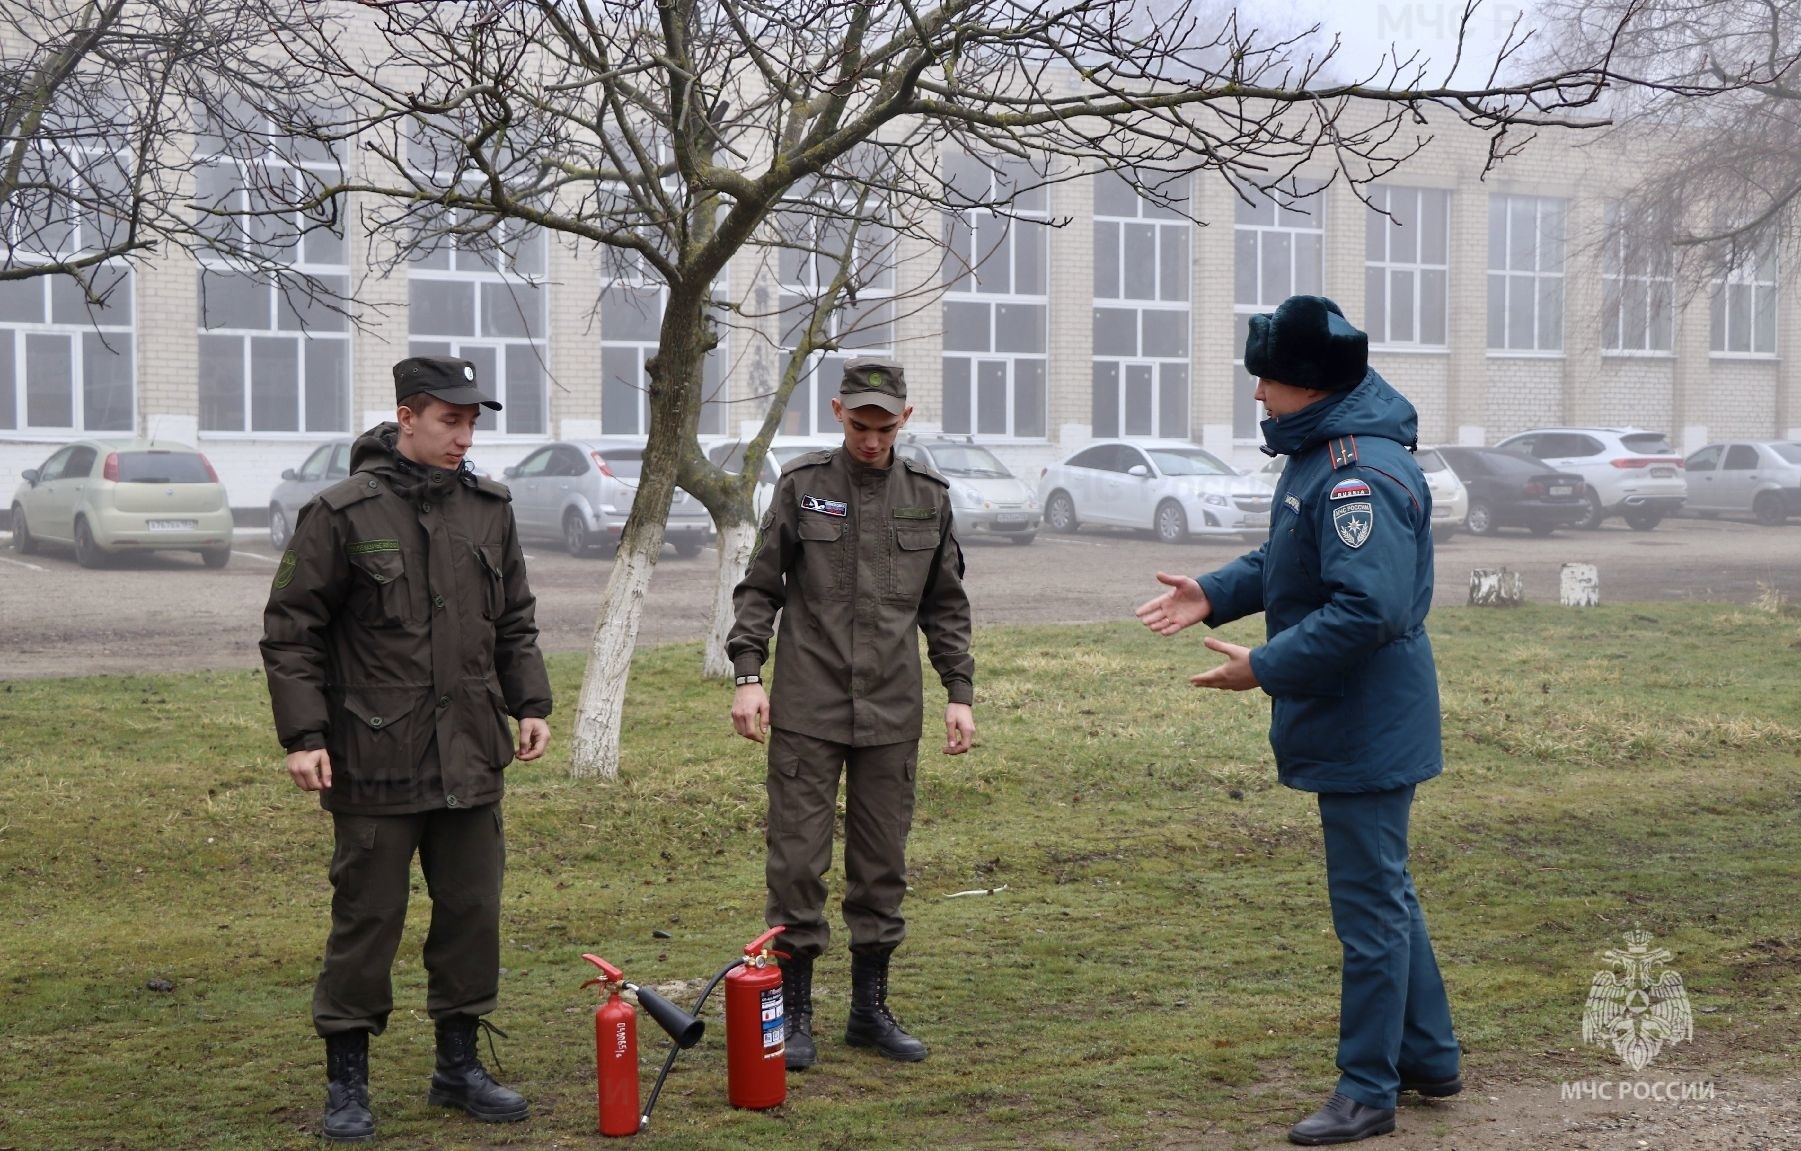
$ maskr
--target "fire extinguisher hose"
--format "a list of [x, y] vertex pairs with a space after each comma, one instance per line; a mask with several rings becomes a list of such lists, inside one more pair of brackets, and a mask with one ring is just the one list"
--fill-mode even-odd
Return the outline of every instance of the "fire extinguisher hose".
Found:
[[[673, 1043], [644, 1105], [640, 1122], [640, 1132], [648, 1126], [650, 1116], [666, 1078], [682, 1048]], [[690, 1010], [690, 1014], [698, 1016], [706, 1000], [724, 978], [746, 961], [740, 957], [736, 957], [720, 969], [703, 990]]]

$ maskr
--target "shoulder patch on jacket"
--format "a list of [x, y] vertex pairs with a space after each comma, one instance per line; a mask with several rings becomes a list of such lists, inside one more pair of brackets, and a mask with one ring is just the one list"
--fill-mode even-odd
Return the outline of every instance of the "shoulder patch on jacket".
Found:
[[510, 489], [504, 484], [486, 477], [476, 477], [474, 485], [475, 490], [510, 503], [511, 497]]
[[907, 470], [930, 480], [948, 489], [950, 486], [948, 481], [927, 465], [908, 458], [902, 457], [901, 462]]
[[1337, 470], [1358, 462], [1358, 453], [1355, 436], [1345, 436], [1328, 441], [1328, 452], [1332, 468]]
[[1371, 489], [1368, 484], [1361, 479], [1353, 477], [1337, 482], [1330, 491], [1329, 499], [1333, 501], [1352, 498], [1369, 497]]
[[358, 473], [322, 491], [316, 498], [335, 511], [376, 496], [385, 488], [381, 481], [366, 473]]

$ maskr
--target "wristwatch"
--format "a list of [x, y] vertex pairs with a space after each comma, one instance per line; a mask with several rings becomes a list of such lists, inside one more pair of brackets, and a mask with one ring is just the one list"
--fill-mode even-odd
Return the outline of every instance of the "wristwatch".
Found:
[[735, 682], [736, 686], [743, 686], [753, 684], [760, 684], [762, 681], [759, 673], [751, 673], [753, 674], [739, 675], [735, 677]]

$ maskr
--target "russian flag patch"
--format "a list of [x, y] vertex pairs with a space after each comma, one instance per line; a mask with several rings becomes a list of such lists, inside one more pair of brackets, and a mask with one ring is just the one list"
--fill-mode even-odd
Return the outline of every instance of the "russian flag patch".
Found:
[[1370, 496], [1371, 490], [1366, 482], [1353, 478], [1340, 481], [1330, 490], [1329, 499], [1333, 501]]

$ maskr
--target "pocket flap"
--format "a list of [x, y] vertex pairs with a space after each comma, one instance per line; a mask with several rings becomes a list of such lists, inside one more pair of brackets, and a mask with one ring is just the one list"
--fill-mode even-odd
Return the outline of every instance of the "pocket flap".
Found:
[[350, 565], [376, 584], [385, 585], [398, 581], [405, 574], [405, 563], [402, 555], [398, 550], [354, 553], [349, 556]]
[[810, 518], [804, 518], [799, 521], [798, 530], [799, 539], [813, 541], [837, 541], [843, 533], [843, 524]]
[[380, 730], [401, 722], [411, 713], [421, 694], [421, 689], [409, 688], [396, 689], [367, 688], [358, 690], [346, 691], [343, 701], [344, 710], [371, 730]]
[[913, 551], [933, 549], [939, 544], [939, 533], [935, 530], [916, 529], [896, 529], [895, 534], [897, 544], [902, 550]]
[[477, 545], [475, 549], [482, 566], [489, 576], [497, 580], [503, 579], [502, 570], [501, 548], [496, 545]]

